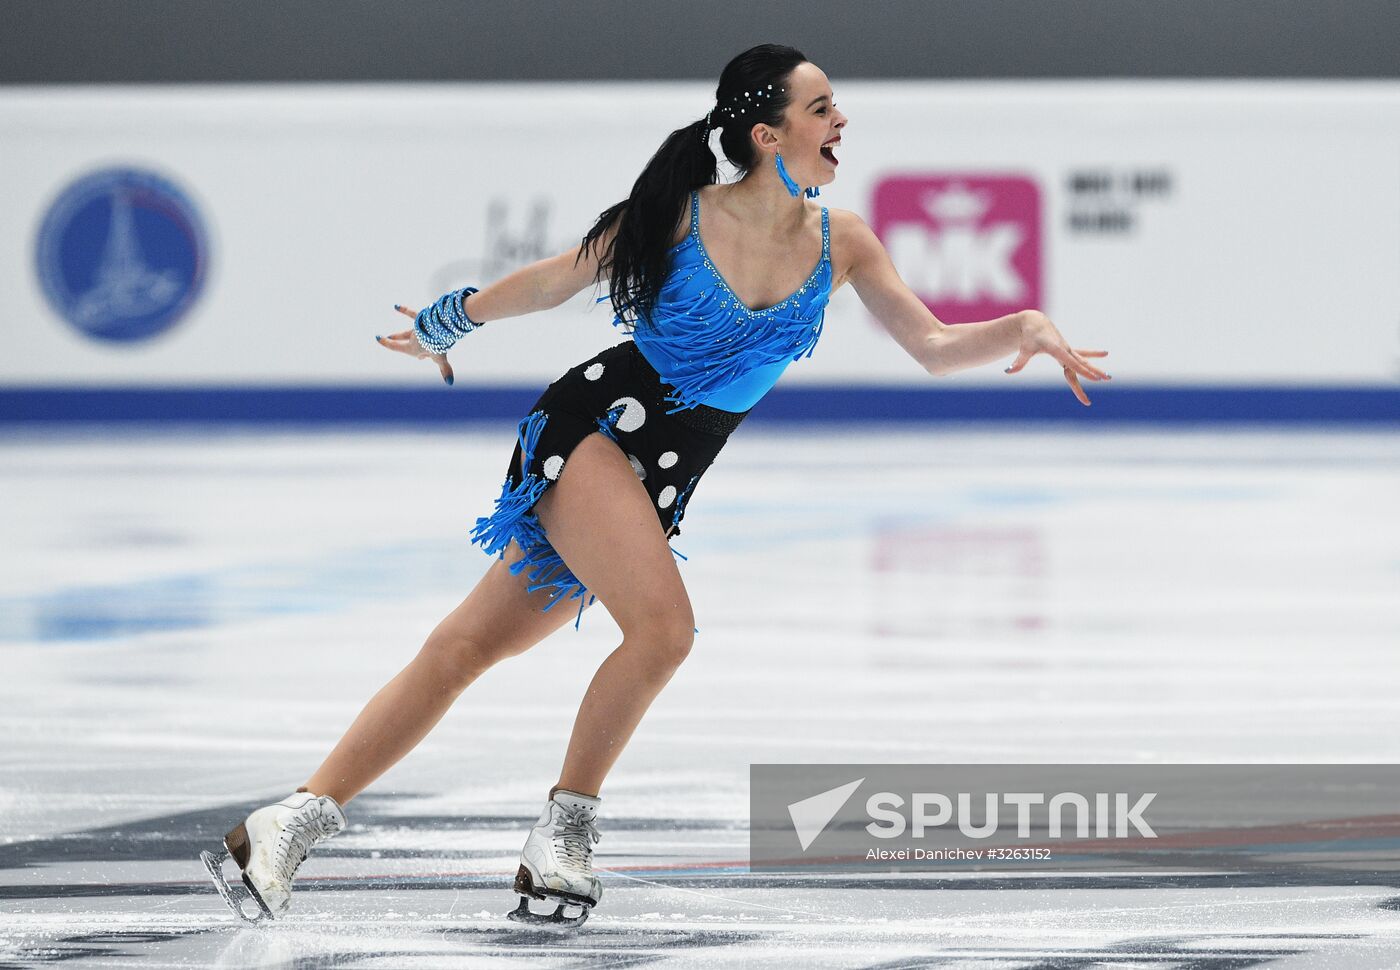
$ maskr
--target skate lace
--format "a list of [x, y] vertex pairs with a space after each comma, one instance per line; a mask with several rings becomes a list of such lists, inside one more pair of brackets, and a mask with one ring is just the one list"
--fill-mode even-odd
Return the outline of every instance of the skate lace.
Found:
[[571, 811], [567, 809], [561, 809], [558, 831], [554, 834], [554, 842], [557, 852], [565, 861], [578, 868], [591, 868], [591, 843], [600, 841], [601, 837], [592, 820], [581, 810]]
[[306, 858], [313, 845], [339, 831], [339, 823], [334, 817], [323, 811], [319, 802], [313, 801], [287, 820], [279, 837], [277, 857], [277, 873], [280, 880], [289, 886], [296, 871]]

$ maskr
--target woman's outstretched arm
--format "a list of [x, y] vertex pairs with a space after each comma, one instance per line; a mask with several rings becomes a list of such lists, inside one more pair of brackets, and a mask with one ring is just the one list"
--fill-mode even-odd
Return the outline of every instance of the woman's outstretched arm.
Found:
[[579, 259], [579, 246], [554, 256], [536, 261], [467, 296], [463, 302], [468, 318], [478, 323], [518, 316], [556, 307], [597, 281], [599, 266], [599, 253], [604, 251], [616, 227], [611, 228]]
[[858, 215], [848, 213], [851, 262], [849, 278], [864, 306], [904, 349], [932, 375], [939, 376], [986, 364], [1016, 353], [1017, 357], [1006, 373], [1018, 373], [1035, 353], [1047, 353], [1061, 363], [1068, 383], [1081, 403], [1090, 404], [1077, 379], [1108, 380], [1109, 376], [1084, 358], [1107, 356], [1107, 351], [1071, 349], [1047, 315], [1037, 310], [1024, 310], [991, 320], [947, 325], [937, 318], [899, 276], [880, 240]]
[[[558, 306], [596, 280], [599, 272], [599, 254], [605, 251], [617, 227], [613, 226], [599, 238], [589, 250], [580, 254], [580, 247], [527, 265], [490, 285], [461, 296], [461, 306], [469, 320], [478, 327], [492, 320], [524, 315]], [[376, 341], [387, 349], [419, 359], [427, 359], [437, 366], [444, 381], [450, 385], [454, 383], [454, 373], [445, 353], [431, 353], [423, 347], [412, 328], [384, 336], [375, 336]], [[417, 310], [395, 304], [394, 309], [412, 319], [418, 316]], [[456, 299], [457, 290], [448, 295]]]

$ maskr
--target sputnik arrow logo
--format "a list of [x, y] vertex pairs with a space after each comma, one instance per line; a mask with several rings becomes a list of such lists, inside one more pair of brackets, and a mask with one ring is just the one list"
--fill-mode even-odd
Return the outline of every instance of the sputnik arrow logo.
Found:
[[863, 782], [865, 777], [788, 805], [789, 814], [800, 841], [801, 849], [805, 852]]

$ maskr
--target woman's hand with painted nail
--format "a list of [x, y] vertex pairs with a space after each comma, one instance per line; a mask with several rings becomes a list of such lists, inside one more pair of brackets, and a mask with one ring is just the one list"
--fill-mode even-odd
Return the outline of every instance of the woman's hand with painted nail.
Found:
[[[417, 339], [412, 328], [386, 336], [376, 336], [376, 341], [387, 349], [421, 359], [431, 359], [438, 367], [444, 382], [451, 386], [454, 381], [454, 374], [445, 354], [431, 353], [424, 349]], [[416, 320], [417, 313], [403, 306], [395, 305], [396, 311]]]
[[1108, 351], [1071, 348], [1055, 326], [1044, 313], [1036, 310], [1027, 311], [1022, 327], [1019, 355], [1005, 373], [1012, 374], [1019, 372], [1034, 354], [1047, 353], [1062, 364], [1065, 377], [1075, 395], [1082, 404], [1089, 406], [1090, 402], [1078, 381], [1081, 376], [1094, 381], [1111, 380], [1111, 376], [1090, 364], [1083, 358], [1107, 356]]

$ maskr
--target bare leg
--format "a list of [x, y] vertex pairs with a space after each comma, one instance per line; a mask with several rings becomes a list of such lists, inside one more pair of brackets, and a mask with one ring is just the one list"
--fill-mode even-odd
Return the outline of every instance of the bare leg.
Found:
[[334, 749], [303, 787], [315, 795], [331, 795], [342, 807], [413, 749], [439, 721], [464, 690], [488, 668], [503, 659], [523, 652], [578, 615], [576, 609], [562, 602], [546, 612], [541, 611], [551, 595], [546, 589], [526, 594], [526, 574], [511, 575], [507, 567], [524, 554], [516, 544], [509, 545], [506, 560], [497, 559], [466, 599], [434, 628], [416, 657], [371, 699]]
[[680, 663], [678, 658], [645, 638], [624, 641], [601, 665], [591, 682], [578, 712], [557, 787], [584, 794], [595, 795], [651, 704], [671, 678]]
[[601, 600], [622, 629], [625, 639], [598, 669], [581, 704], [557, 787], [595, 796], [650, 705], [686, 657], [693, 642], [694, 619], [691, 605], [652, 502], [620, 449], [600, 433], [586, 437], [573, 451], [555, 485], [537, 502], [536, 511], [555, 549], [589, 590]]

